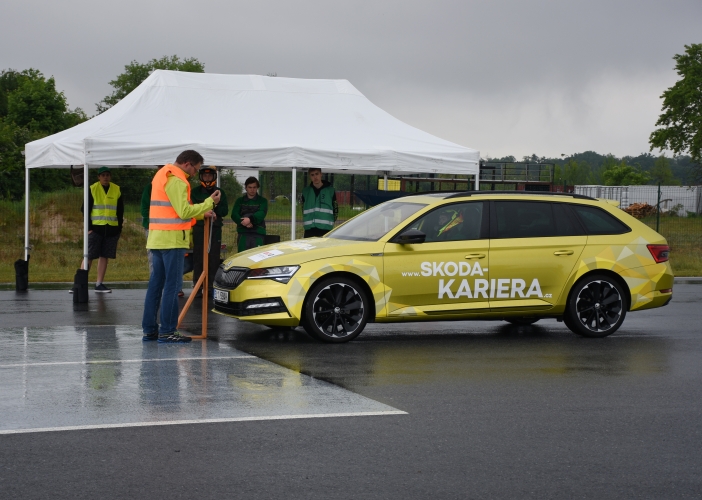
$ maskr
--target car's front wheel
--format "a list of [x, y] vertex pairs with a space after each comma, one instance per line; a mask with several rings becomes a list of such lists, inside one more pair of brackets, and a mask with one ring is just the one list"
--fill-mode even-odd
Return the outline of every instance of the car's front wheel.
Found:
[[569, 299], [564, 319], [567, 326], [575, 333], [587, 337], [605, 337], [615, 332], [623, 323], [626, 313], [626, 298], [622, 287], [612, 278], [602, 275], [590, 275], [578, 282], [573, 289]]
[[359, 335], [367, 323], [370, 311], [366, 295], [359, 285], [349, 279], [340, 276], [321, 279], [310, 289], [304, 307], [304, 313], [303, 326], [307, 333], [316, 338], [327, 342], [340, 343], [350, 341]]

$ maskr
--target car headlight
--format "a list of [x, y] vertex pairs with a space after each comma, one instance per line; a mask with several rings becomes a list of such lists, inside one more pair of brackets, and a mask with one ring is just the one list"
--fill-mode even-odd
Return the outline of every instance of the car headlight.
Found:
[[253, 269], [247, 274], [247, 279], [271, 279], [283, 283], [288, 283], [300, 266], [280, 266], [276, 267]]

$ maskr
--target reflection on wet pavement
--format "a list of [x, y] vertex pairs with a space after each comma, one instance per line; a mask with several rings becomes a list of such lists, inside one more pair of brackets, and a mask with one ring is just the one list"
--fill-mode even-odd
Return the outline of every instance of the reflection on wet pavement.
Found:
[[196, 342], [186, 345], [172, 345], [141, 341], [140, 329], [127, 326], [92, 326], [88, 327], [19, 328], [0, 330], [0, 343], [3, 347], [0, 364], [0, 434], [28, 431], [199, 422], [373, 414], [399, 414], [404, 413], [388, 406], [216, 342]]
[[664, 339], [621, 333], [606, 339], [595, 341], [578, 337], [566, 330], [562, 324], [552, 320], [539, 325], [527, 326], [501, 325], [495, 322], [464, 323], [464, 332], [458, 333], [457, 324], [417, 323], [410, 327], [394, 325], [371, 325], [357, 341], [342, 346], [302, 343], [303, 334], [299, 331], [264, 335], [259, 332], [237, 335], [235, 339], [221, 342], [281, 365], [355, 391], [374, 386], [445, 384], [453, 382], [482, 382], [491, 383], [587, 377], [607, 377], [659, 375], [670, 372], [674, 363], [676, 370], [686, 369], [685, 353], [673, 353], [672, 342]]

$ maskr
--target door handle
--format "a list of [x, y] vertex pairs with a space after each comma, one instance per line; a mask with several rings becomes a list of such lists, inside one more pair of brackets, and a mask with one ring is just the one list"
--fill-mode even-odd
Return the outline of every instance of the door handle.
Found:
[[464, 257], [467, 259], [481, 259], [485, 257], [485, 254], [475, 253], [473, 254], [469, 254]]
[[559, 256], [567, 255], [571, 255], [575, 252], [571, 250], [559, 250], [561, 251], [556, 251], [555, 250], [554, 255]]

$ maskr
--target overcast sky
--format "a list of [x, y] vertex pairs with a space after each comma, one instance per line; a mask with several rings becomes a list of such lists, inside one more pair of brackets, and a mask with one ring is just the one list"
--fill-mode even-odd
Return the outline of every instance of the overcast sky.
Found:
[[285, 77], [347, 79], [378, 106], [411, 125], [448, 140], [479, 150], [482, 157], [537, 155], [554, 157], [589, 150], [621, 156], [648, 152], [648, 137], [661, 110], [660, 94], [677, 80], [672, 56], [684, 52], [684, 44], [702, 43], [702, 0], [578, 0], [348, 1], [124, 0], [120, 2], [96, 0], [5, 0], [0, 19], [0, 69], [33, 67], [56, 79], [58, 89], [65, 92], [71, 107], [81, 107], [90, 115], [96, 114], [95, 103], [112, 92], [109, 84], [132, 59], [142, 62], [168, 55], [198, 58], [209, 73], [274, 74]]

